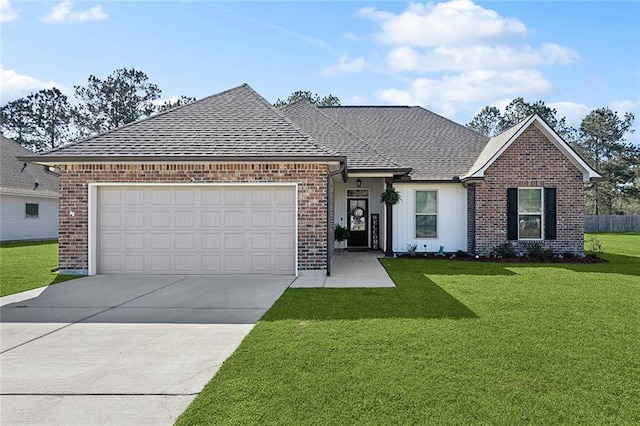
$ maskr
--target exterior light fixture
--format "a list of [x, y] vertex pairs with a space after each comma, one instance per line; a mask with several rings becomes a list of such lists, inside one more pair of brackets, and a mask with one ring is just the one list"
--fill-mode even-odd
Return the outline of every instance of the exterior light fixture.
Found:
[[360, 188], [362, 184], [362, 180], [361, 179], [357, 179], [356, 184], [357, 187]]

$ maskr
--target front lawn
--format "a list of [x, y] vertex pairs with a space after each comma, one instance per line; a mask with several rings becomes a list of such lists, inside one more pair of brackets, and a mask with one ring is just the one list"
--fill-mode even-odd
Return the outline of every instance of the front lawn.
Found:
[[640, 424], [640, 368], [640, 234], [617, 236], [599, 234], [611, 263], [591, 264], [497, 264], [439, 260], [383, 259], [383, 263], [398, 286], [394, 289], [289, 289], [259, 323], [176, 423], [180, 425], [203, 424], [337, 424]]
[[0, 245], [0, 297], [69, 280], [78, 277], [70, 275], [59, 275], [50, 271], [57, 266], [58, 245], [56, 241], [41, 241], [36, 242], [4, 243]]

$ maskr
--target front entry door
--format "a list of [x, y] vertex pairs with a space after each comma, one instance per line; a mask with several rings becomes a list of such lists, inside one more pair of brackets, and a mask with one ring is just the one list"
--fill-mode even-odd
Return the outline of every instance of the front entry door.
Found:
[[348, 199], [347, 205], [348, 207], [347, 215], [348, 219], [348, 229], [350, 233], [350, 236], [348, 240], [348, 247], [358, 247], [365, 248], [369, 245], [367, 244], [368, 224], [368, 199], [354, 199]]

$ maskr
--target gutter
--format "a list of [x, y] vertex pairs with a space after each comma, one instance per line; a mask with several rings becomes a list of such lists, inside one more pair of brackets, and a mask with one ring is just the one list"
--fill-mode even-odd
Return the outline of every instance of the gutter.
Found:
[[331, 254], [329, 251], [330, 243], [330, 239], [334, 237], [330, 224], [329, 213], [331, 201], [331, 190], [332, 180], [333, 176], [340, 174], [342, 175], [343, 182], [347, 183], [347, 170], [345, 161], [340, 161], [340, 169], [328, 173], [327, 178], [326, 212], [327, 240], [326, 266], [327, 276], [331, 276]]

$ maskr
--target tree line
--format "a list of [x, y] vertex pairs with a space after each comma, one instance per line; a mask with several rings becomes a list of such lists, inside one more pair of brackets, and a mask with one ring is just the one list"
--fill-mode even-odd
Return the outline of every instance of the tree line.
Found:
[[120, 126], [168, 109], [194, 101], [193, 97], [181, 96], [177, 101], [153, 102], [160, 99], [161, 91], [156, 84], [151, 83], [144, 72], [133, 69], [122, 68], [114, 71], [104, 80], [90, 74], [86, 84], [74, 86], [75, 104], [71, 102], [68, 97], [57, 88], [43, 89], [16, 100], [8, 102], [0, 108], [0, 128], [4, 135], [26, 147], [35, 151], [42, 151], [55, 148], [74, 140], [105, 132]]
[[472, 120], [467, 127], [487, 136], [494, 136], [509, 128], [533, 114], [537, 114], [551, 127], [586, 161], [606, 179], [604, 181], [591, 183], [586, 186], [586, 208], [588, 214], [640, 214], [640, 147], [625, 140], [626, 135], [633, 132], [634, 115], [626, 112], [622, 117], [607, 107], [594, 109], [585, 116], [578, 128], [568, 126], [564, 117], [558, 118], [557, 109], [548, 107], [541, 100], [529, 104], [521, 96], [512, 100], [502, 111], [494, 106], [485, 106]]
[[[85, 85], [74, 86], [75, 101], [74, 105], [58, 88], [44, 89], [0, 106], [0, 128], [4, 135], [35, 151], [49, 150], [78, 139], [105, 132], [171, 108], [193, 102], [195, 98], [183, 96], [176, 100], [158, 104], [161, 92], [158, 86], [150, 82], [146, 73], [134, 69], [120, 68], [104, 79], [91, 75]], [[487, 136], [494, 136], [536, 113], [596, 170], [605, 177], [605, 181], [589, 184], [586, 188], [586, 205], [588, 214], [640, 214], [640, 147], [626, 141], [625, 136], [633, 130], [634, 115], [628, 112], [621, 117], [617, 113], [606, 107], [595, 109], [585, 116], [578, 128], [568, 126], [564, 117], [559, 118], [556, 109], [548, 107], [542, 100], [530, 103], [519, 97], [512, 100], [502, 111], [496, 107], [486, 106], [467, 124], [468, 128]], [[284, 100], [278, 99], [273, 106], [278, 107], [304, 99], [318, 106], [340, 106], [340, 99], [333, 95], [321, 96], [310, 91], [297, 90]]]

